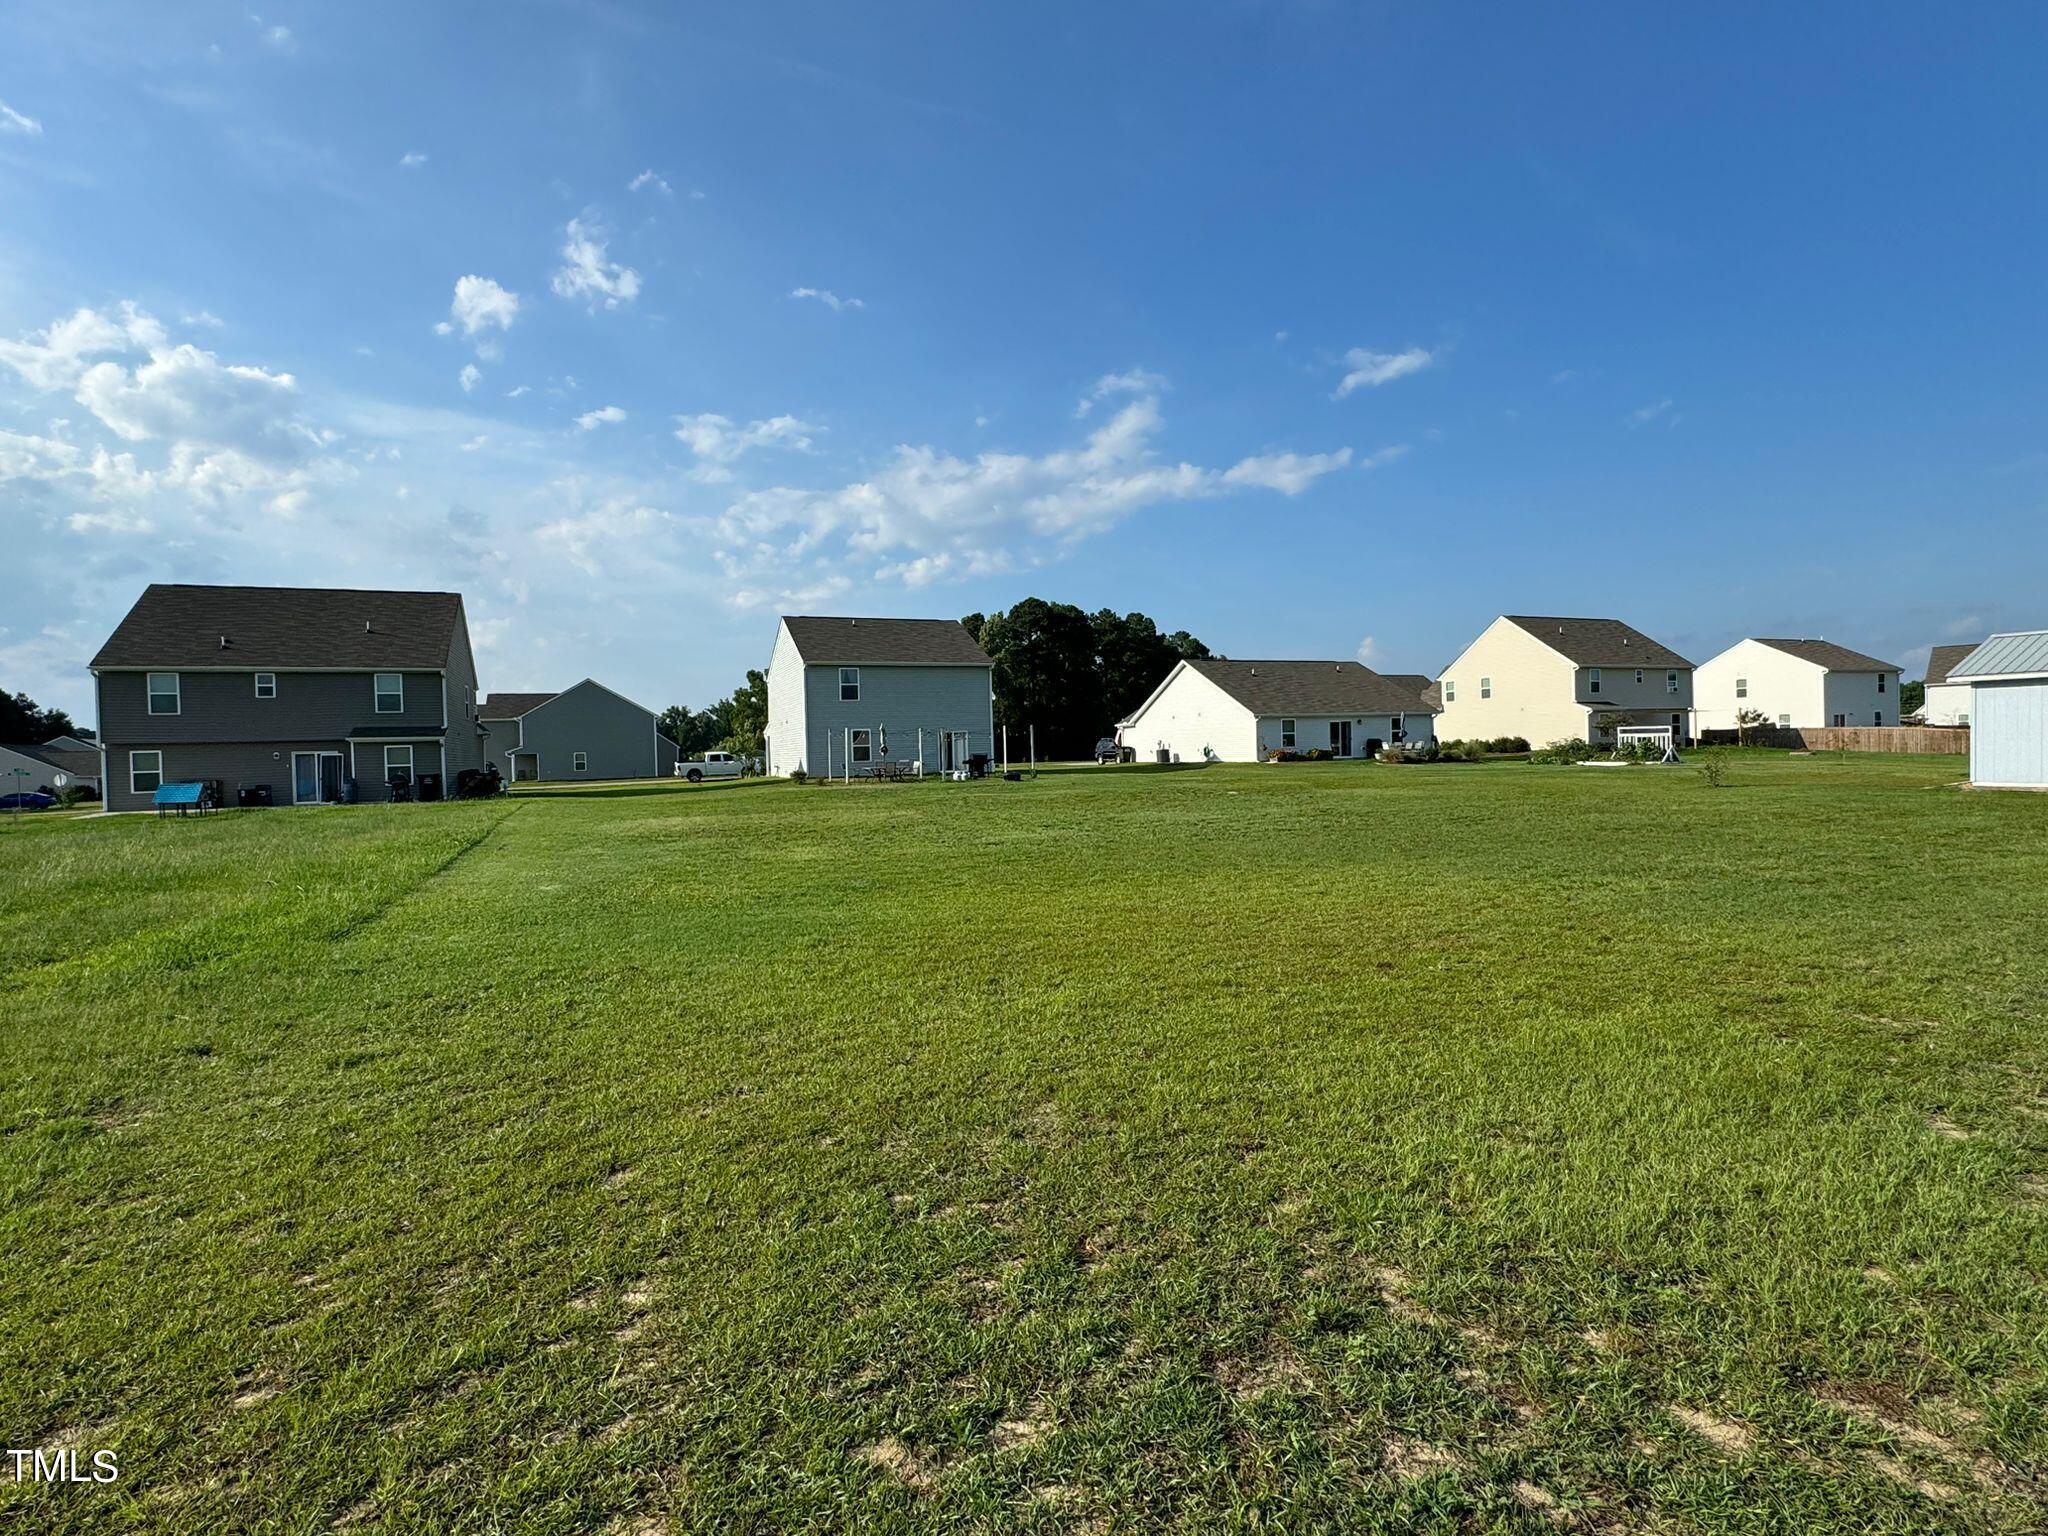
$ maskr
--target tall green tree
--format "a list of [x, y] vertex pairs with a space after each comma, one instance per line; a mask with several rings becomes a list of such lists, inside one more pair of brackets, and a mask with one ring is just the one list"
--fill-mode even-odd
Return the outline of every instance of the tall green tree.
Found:
[[[1121, 614], [1106, 608], [1091, 615], [1074, 606], [1033, 597], [985, 617], [973, 613], [962, 620], [994, 662], [997, 723], [1018, 732], [1035, 727], [1039, 754], [1045, 758], [1087, 757], [1097, 740], [1110, 733], [1116, 722], [1145, 699], [1181, 658], [1210, 655], [1207, 646], [1184, 631], [1162, 635], [1154, 621], [1142, 613]], [[1021, 751], [1021, 742], [1013, 735], [1011, 753]]]
[[1899, 706], [1902, 716], [1916, 714], [1924, 706], [1925, 686], [1924, 681], [1907, 681], [1899, 684]]
[[724, 731], [719, 744], [722, 749], [754, 756], [761, 751], [767, 723], [767, 686], [765, 672], [750, 668], [746, 674], [746, 684], [712, 709]]
[[44, 709], [23, 691], [9, 695], [0, 692], [0, 742], [36, 745], [60, 735], [75, 733], [76, 727], [66, 712], [54, 708]]
[[1142, 703], [1181, 659], [1209, 656], [1208, 647], [1184, 631], [1162, 636], [1151, 618], [1139, 612], [1120, 615], [1105, 607], [1091, 617], [1104, 710], [1111, 725]]

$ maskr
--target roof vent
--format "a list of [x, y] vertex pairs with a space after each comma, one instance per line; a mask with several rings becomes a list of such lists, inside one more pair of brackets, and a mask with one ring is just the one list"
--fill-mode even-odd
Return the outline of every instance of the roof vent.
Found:
[[363, 627], [365, 633], [373, 633], [371, 621], [365, 619]]
[[1628, 636], [1623, 636], [1620, 643], [1624, 646], [1627, 646], [1630, 642]]
[[221, 635], [219, 639], [219, 645], [220, 649], [225, 650], [230, 648], [230, 639], [225, 635]]

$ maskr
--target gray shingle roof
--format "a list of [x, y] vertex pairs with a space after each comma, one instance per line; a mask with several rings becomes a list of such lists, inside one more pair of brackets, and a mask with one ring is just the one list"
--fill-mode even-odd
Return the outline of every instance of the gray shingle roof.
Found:
[[188, 667], [440, 669], [447, 664], [463, 611], [459, 593], [437, 592], [150, 584], [92, 661], [93, 668]]
[[516, 719], [559, 695], [552, 692], [526, 692], [522, 693], [494, 693], [479, 701], [478, 718], [482, 720], [507, 720]]
[[77, 776], [97, 778], [101, 769], [98, 752], [40, 745], [0, 743], [6, 750], [43, 763], [52, 768]]
[[1931, 649], [1924, 680], [1926, 684], [1932, 686], [1946, 682], [1950, 674], [1962, 660], [1978, 647], [1974, 642], [1969, 644], [1935, 645]]
[[1188, 660], [1187, 665], [1261, 718], [1321, 715], [1420, 713], [1430, 708], [1421, 693], [1428, 680], [1418, 677], [1390, 678], [1352, 661], [1274, 660], [1226, 660], [1206, 658]]
[[1504, 615], [1511, 622], [1571, 660], [1577, 666], [1691, 668], [1693, 663], [1625, 623], [1615, 619]]
[[1757, 637], [1756, 642], [1836, 672], [1895, 672], [1902, 670], [1896, 665], [1833, 643], [1815, 639], [1778, 639]]
[[2019, 677], [2048, 675], [2048, 630], [2027, 632], [2013, 632], [1994, 635], [1972, 650], [1949, 674], [1950, 682], [1983, 677]]
[[800, 656], [807, 665], [912, 664], [992, 666], [990, 659], [957, 620], [785, 616], [782, 622], [788, 628]]

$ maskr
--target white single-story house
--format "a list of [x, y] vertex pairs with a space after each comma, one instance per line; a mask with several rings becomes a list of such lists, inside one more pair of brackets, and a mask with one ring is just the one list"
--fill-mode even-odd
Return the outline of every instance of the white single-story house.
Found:
[[1900, 723], [1898, 665], [1819, 639], [1751, 638], [1740, 641], [1699, 666], [1694, 675], [1695, 722], [1697, 730], [1736, 730], [1738, 712], [1759, 711], [1769, 726], [1786, 729], [1853, 726], [1894, 726]]
[[1262, 761], [1275, 751], [1321, 749], [1341, 758], [1366, 758], [1388, 743], [1429, 740], [1435, 732], [1426, 676], [1380, 674], [1355, 661], [1199, 659], [1180, 660], [1143, 704], [1117, 725], [1116, 740], [1142, 761]]
[[77, 785], [98, 792], [100, 779], [100, 759], [97, 749], [83, 745], [74, 748], [59, 744], [76, 738], [60, 737], [46, 743], [0, 745], [0, 794], [43, 790], [54, 794]]
[[1524, 616], [1497, 617], [1438, 677], [1441, 703], [1435, 729], [1442, 740], [1488, 740], [1518, 735], [1538, 747], [1557, 740], [1576, 739], [1595, 744], [1612, 741], [1615, 725], [1668, 729], [1678, 741], [1689, 738], [1693, 701], [1693, 666], [1687, 659], [1622, 621], [1609, 618]]
[[1929, 726], [1968, 726], [1971, 722], [1971, 687], [1966, 683], [1951, 682], [1950, 677], [1957, 664], [1977, 648], [1977, 643], [1938, 645], [1931, 647], [1924, 680], [1924, 696], [1920, 714], [1920, 722]]
[[781, 620], [767, 675], [766, 772], [783, 777], [800, 770], [813, 777], [870, 776], [883, 764], [926, 773], [946, 773], [995, 759], [992, 661], [958, 620], [786, 616]]
[[1968, 685], [1973, 693], [1969, 712], [1971, 782], [1988, 787], [2048, 788], [2048, 630], [1994, 634], [1964, 657], [1948, 674], [1949, 682]]

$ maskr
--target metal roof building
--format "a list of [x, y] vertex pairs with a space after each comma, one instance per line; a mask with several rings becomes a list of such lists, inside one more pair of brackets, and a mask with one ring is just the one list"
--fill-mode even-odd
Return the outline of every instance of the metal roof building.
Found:
[[1971, 728], [1971, 782], [1990, 787], [2048, 788], [2048, 630], [1995, 634], [1952, 667], [1946, 682], [1969, 685], [1972, 691]]

